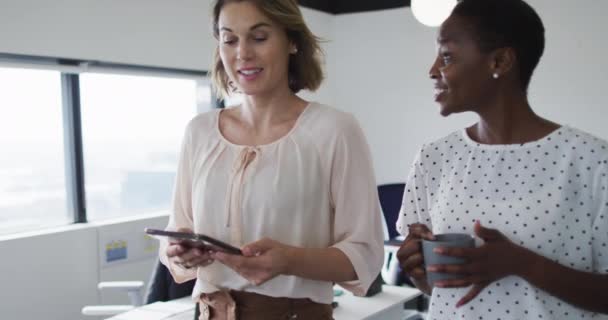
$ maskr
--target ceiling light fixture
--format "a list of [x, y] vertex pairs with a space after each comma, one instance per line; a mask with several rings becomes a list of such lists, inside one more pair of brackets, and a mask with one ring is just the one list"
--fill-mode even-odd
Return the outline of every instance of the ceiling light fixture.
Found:
[[453, 9], [457, 4], [457, 0], [411, 0], [411, 9], [414, 16], [419, 22], [427, 26], [435, 27], [441, 25], [450, 14]]

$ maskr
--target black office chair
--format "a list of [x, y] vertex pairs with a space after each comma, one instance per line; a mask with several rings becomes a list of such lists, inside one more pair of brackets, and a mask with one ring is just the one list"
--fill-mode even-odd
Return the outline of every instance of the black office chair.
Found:
[[391, 184], [383, 184], [378, 186], [378, 193], [381, 207], [386, 225], [385, 234], [385, 259], [382, 273], [385, 283], [393, 285], [400, 285], [404, 284], [412, 285], [410, 281], [404, 276], [399, 267], [396, 258], [395, 253], [402, 241], [400, 235], [396, 229], [396, 224], [401, 206], [402, 198], [405, 186], [405, 183], [393, 183]]
[[395, 227], [402, 202], [402, 199], [405, 187], [405, 183], [393, 183], [391, 184], [383, 184], [378, 186], [378, 191], [380, 202], [384, 217], [387, 223], [389, 239], [396, 239], [399, 235]]
[[[378, 193], [381, 206], [387, 229], [387, 239], [385, 241], [385, 252], [389, 252], [392, 250], [386, 250], [387, 247], [393, 246], [392, 256], [385, 257], [385, 266], [383, 266], [384, 275], [391, 280], [385, 279], [389, 284], [414, 286], [410, 279], [405, 275], [397, 263], [394, 248], [404, 240], [400, 238], [400, 233], [396, 230], [396, 223], [398, 219], [402, 203], [403, 194], [405, 189], [405, 183], [392, 183], [390, 184], [383, 184], [378, 186]], [[425, 311], [428, 307], [428, 298], [421, 296], [415, 300], [414, 305], [407, 306], [407, 308], [415, 308], [419, 311]], [[409, 320], [422, 319], [424, 318], [418, 314], [415, 313], [405, 319]], [[393, 271], [389, 266], [392, 262]]]
[[167, 267], [163, 265], [160, 261], [157, 261], [152, 274], [148, 283], [145, 300], [145, 304], [161, 301], [167, 301], [180, 298], [191, 295], [194, 286], [195, 280], [191, 280], [184, 283], [179, 284], [174, 281]]
[[[167, 267], [158, 260], [148, 283], [147, 291], [145, 299], [145, 304], [161, 301], [167, 301], [177, 299], [191, 295], [195, 284], [196, 280], [192, 280], [182, 283], [176, 283], [174, 280]], [[195, 308], [195, 313], [194, 320], [198, 319], [200, 314], [198, 302]]]

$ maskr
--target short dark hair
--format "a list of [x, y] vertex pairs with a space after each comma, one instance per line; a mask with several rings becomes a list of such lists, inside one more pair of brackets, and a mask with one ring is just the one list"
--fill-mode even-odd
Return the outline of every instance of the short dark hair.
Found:
[[518, 61], [520, 78], [522, 88], [527, 91], [533, 72], [538, 64], [544, 51], [545, 43], [545, 29], [540, 17], [534, 9], [523, 0], [460, 0], [451, 14], [467, 19], [472, 25], [479, 46], [482, 51], [487, 52], [500, 48], [509, 47], [514, 49]]

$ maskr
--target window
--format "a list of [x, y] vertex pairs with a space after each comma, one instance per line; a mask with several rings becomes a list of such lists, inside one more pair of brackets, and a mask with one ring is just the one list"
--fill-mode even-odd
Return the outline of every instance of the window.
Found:
[[80, 76], [80, 82], [86, 202], [88, 221], [168, 210], [172, 200], [172, 191], [182, 137], [188, 121], [199, 111], [211, 108], [211, 96], [209, 86], [200, 84], [195, 80], [158, 77], [87, 73]]
[[0, 176], [0, 234], [65, 224], [71, 220], [67, 208], [63, 118], [61, 91], [61, 80], [59, 72], [13, 68], [0, 68], [0, 87], [2, 91], [0, 98]]
[[171, 205], [174, 181], [183, 135], [187, 124], [196, 114], [211, 110], [216, 104], [205, 72], [192, 70], [139, 66], [80, 60], [8, 54], [0, 53], [0, 113], [0, 235], [88, 221], [131, 216], [147, 213], [167, 212]]

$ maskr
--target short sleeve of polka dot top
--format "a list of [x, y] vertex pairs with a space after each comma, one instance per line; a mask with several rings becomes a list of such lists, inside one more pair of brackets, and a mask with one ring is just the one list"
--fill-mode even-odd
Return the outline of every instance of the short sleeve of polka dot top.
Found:
[[[512, 241], [565, 266], [588, 272], [608, 273], [608, 143], [572, 127], [563, 126], [540, 140], [519, 145], [487, 145], [479, 144], [470, 139], [464, 130], [456, 132], [442, 139], [424, 146], [417, 156], [407, 179], [402, 208], [396, 228], [406, 237], [409, 223], [425, 223], [435, 233], [463, 232], [473, 234], [474, 221], [479, 219], [484, 226], [498, 229]], [[491, 284], [472, 301], [459, 308], [455, 308], [457, 301], [468, 292], [468, 288], [434, 288], [431, 299], [428, 319], [608, 319], [608, 317], [585, 311], [560, 300], [534, 287], [518, 276], [509, 276]]]

